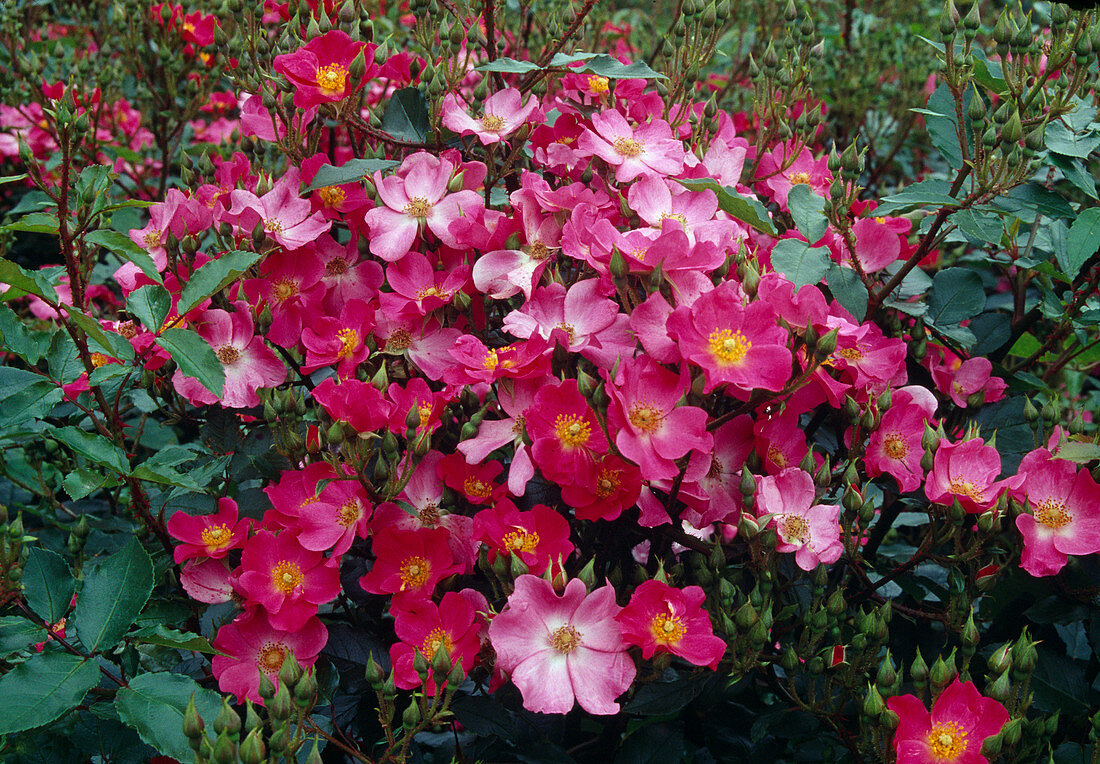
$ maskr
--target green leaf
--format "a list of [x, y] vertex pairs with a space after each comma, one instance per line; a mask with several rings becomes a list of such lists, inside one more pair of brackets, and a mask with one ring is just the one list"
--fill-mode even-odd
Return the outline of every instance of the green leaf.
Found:
[[1015, 187], [1009, 194], [997, 197], [993, 202], [998, 206], [1011, 212], [1015, 212], [1025, 209], [1052, 218], [1072, 219], [1076, 216], [1074, 210], [1064, 198], [1034, 182]]
[[313, 191], [320, 188], [360, 182], [375, 172], [383, 171], [398, 165], [398, 161], [372, 158], [353, 159], [340, 166], [324, 165], [318, 170], [312, 182], [307, 188], [307, 192]]
[[4, 401], [0, 409], [0, 427], [11, 427], [24, 424], [29, 420], [41, 419], [46, 416], [63, 397], [63, 391], [58, 385], [30, 372], [12, 367], [0, 366], [0, 400]]
[[27, 561], [24, 566], [22, 579], [25, 601], [30, 609], [50, 624], [56, 624], [67, 613], [75, 588], [73, 573], [64, 559], [54, 552], [35, 546], [30, 552]]
[[598, 54], [590, 59], [579, 71], [587, 71], [611, 79], [669, 79], [664, 75], [657, 72], [643, 62], [637, 62], [625, 64], [606, 54]]
[[[964, 165], [955, 116], [955, 100], [946, 84], [941, 84], [927, 101], [929, 110], [936, 112], [937, 116], [926, 115], [926, 125], [932, 143], [941, 153], [953, 169], [961, 169]], [[969, 103], [969, 95], [963, 95], [963, 104]], [[968, 93], [973, 91], [968, 87]]]
[[134, 355], [133, 347], [126, 338], [112, 331], [105, 331], [96, 319], [78, 311], [74, 308], [66, 308], [66, 317], [75, 324], [97, 345], [99, 350], [113, 357], [126, 361], [133, 359]]
[[66, 332], [60, 331], [54, 333], [47, 351], [46, 358], [50, 374], [53, 379], [63, 384], [67, 384], [76, 380], [85, 370], [75, 343]]
[[128, 687], [120, 688], [115, 699], [115, 706], [121, 720], [135, 729], [142, 740], [163, 754], [181, 761], [193, 761], [194, 754], [182, 729], [184, 715], [190, 699], [194, 696], [195, 708], [209, 728], [221, 707], [221, 696], [215, 691], [202, 688], [191, 677], [165, 672], [142, 673], [130, 680]]
[[623, 710], [628, 713], [643, 716], [661, 716], [677, 713], [710, 687], [714, 687], [716, 676], [708, 674], [686, 674], [669, 681], [657, 681], [640, 686], [632, 699]]
[[160, 330], [171, 308], [171, 296], [165, 288], [156, 284], [143, 286], [130, 293], [126, 301], [126, 308], [129, 313], [140, 320], [143, 325], [154, 334]]
[[1066, 460], [1079, 464], [1085, 464], [1093, 461], [1100, 460], [1100, 445], [1094, 443], [1071, 440], [1067, 440], [1061, 444], [1054, 458]]
[[814, 243], [821, 239], [828, 227], [828, 220], [824, 213], [825, 199], [813, 193], [812, 189], [806, 184], [796, 184], [790, 190], [788, 197], [788, 206], [797, 229], [803, 234], [810, 243]]
[[1056, 253], [1058, 263], [1063, 272], [1071, 279], [1075, 278], [1084, 263], [1100, 249], [1100, 208], [1092, 207], [1082, 211], [1070, 227], [1065, 254], [1060, 252]]
[[212, 646], [207, 639], [194, 633], [175, 630], [161, 624], [143, 627], [127, 634], [125, 638], [129, 641], [211, 654], [222, 654]]
[[829, 288], [833, 295], [843, 307], [851, 313], [856, 320], [862, 322], [866, 314], [869, 297], [868, 291], [856, 272], [852, 269], [833, 264], [829, 269], [826, 276]]
[[46, 639], [46, 633], [43, 628], [22, 617], [16, 616], [0, 617], [0, 654], [5, 654], [26, 650], [30, 647]]
[[225, 253], [216, 259], [205, 264], [194, 272], [183, 289], [177, 307], [177, 313], [182, 316], [208, 298], [232, 283], [261, 258], [260, 254], [246, 251], [234, 250]]
[[0, 227], [4, 230], [19, 232], [25, 232], [57, 235], [59, 227], [59, 222], [55, 213], [35, 212], [25, 215], [15, 222]]
[[98, 684], [100, 671], [96, 661], [58, 651], [50, 650], [33, 656], [0, 677], [0, 696], [4, 703], [4, 713], [0, 715], [0, 735], [23, 731], [48, 724], [81, 702], [88, 690]]
[[689, 180], [675, 179], [682, 185], [693, 190], [708, 189], [714, 191], [717, 195], [720, 208], [736, 219], [749, 225], [759, 231], [772, 236], [778, 236], [767, 210], [759, 201], [742, 196], [732, 187], [723, 187], [712, 179], [695, 179]]
[[678, 762], [684, 759], [685, 745], [682, 724], [660, 723], [646, 725], [627, 736], [618, 754], [614, 760], [615, 764], [664, 764], [668, 762]]
[[973, 59], [974, 79], [989, 90], [999, 94], [1004, 92], [1006, 84], [1003, 78], [1003, 71], [1000, 63], [988, 60], [982, 50], [975, 46]]
[[930, 179], [909, 185], [896, 194], [884, 197], [880, 205], [876, 208], [875, 213], [882, 215], [926, 205], [939, 207], [944, 206], [957, 206], [959, 200], [949, 195], [951, 185], [947, 181], [936, 179]]
[[423, 94], [416, 87], [399, 89], [392, 95], [385, 108], [380, 128], [395, 138], [405, 141], [423, 143], [429, 130], [428, 104]]
[[798, 287], [809, 284], [821, 283], [832, 262], [827, 247], [812, 247], [807, 243], [794, 239], [784, 239], [776, 243], [771, 254], [772, 266]]
[[1075, 132], [1059, 121], [1048, 123], [1045, 129], [1045, 145], [1052, 152], [1066, 156], [1083, 158], [1089, 156], [1100, 144], [1100, 135], [1093, 131]]
[[106, 467], [120, 474], [125, 475], [129, 473], [130, 469], [125, 452], [105, 437], [99, 434], [85, 431], [75, 427], [68, 427], [50, 429], [49, 436], [70, 448], [74, 452], [88, 459], [92, 463]]
[[138, 479], [156, 483], [185, 488], [192, 491], [199, 492], [205, 490], [206, 486], [200, 485], [189, 474], [181, 473], [168, 466], [144, 463], [138, 466], [132, 471], [131, 476]]
[[156, 340], [157, 344], [166, 350], [178, 365], [182, 374], [196, 379], [211, 392], [220, 398], [224, 389], [225, 372], [212, 347], [196, 333], [185, 329], [174, 328], [165, 330]]
[[1088, 701], [1089, 695], [1085, 666], [1067, 658], [1059, 652], [1041, 645], [1039, 651], [1039, 659], [1032, 677], [1031, 688], [1034, 693], [1034, 702], [1037, 709], [1047, 712], [1059, 711], [1068, 715], [1091, 713]]
[[[62, 484], [72, 500], [80, 500], [102, 487], [110, 481], [109, 476], [101, 472], [81, 467], [66, 474]], [[111, 481], [111, 485], [117, 485], [115, 481]]]
[[163, 283], [163, 278], [157, 270], [151, 255], [135, 243], [126, 235], [117, 231], [106, 229], [102, 229], [91, 232], [85, 237], [85, 241], [104, 247], [121, 259], [132, 263], [138, 267], [145, 275], [159, 284]]
[[13, 294], [9, 291], [4, 297], [8, 299], [28, 294], [36, 295], [56, 304], [58, 300], [56, 292], [42, 271], [30, 272], [13, 262], [0, 258], [0, 283], [8, 284], [19, 292]]
[[1096, 181], [1086, 167], [1083, 159], [1052, 154], [1049, 159], [1053, 165], [1062, 171], [1066, 178], [1077, 188], [1094, 200], [1100, 199], [1096, 189]]
[[510, 58], [499, 58], [491, 62], [476, 67], [476, 71], [505, 73], [508, 74], [524, 74], [528, 72], [540, 70], [542, 68], [533, 62], [527, 61], [521, 61]]
[[0, 185], [16, 182], [24, 179], [28, 177], [28, 173], [20, 173], [22, 174], [14, 175], [0, 176]]
[[40, 340], [48, 335], [43, 332], [32, 333], [26, 324], [19, 319], [12, 310], [5, 305], [0, 304], [0, 341], [8, 352], [18, 355], [30, 365], [35, 365], [42, 357], [43, 346]]
[[457, 720], [467, 729], [480, 736], [494, 735], [509, 741], [515, 741], [517, 734], [515, 723], [506, 708], [495, 699], [489, 696], [464, 695], [455, 698], [451, 706]]
[[979, 314], [985, 308], [986, 298], [981, 278], [976, 272], [965, 268], [953, 267], [938, 272], [933, 278], [933, 286], [928, 299], [929, 309], [925, 319], [939, 326], [949, 326]]
[[77, 599], [74, 618], [76, 630], [82, 644], [92, 653], [115, 647], [134, 622], [147, 601], [153, 587], [153, 569], [151, 559], [136, 537], [132, 537], [127, 545], [111, 556], [94, 560], [85, 568], [85, 580]]

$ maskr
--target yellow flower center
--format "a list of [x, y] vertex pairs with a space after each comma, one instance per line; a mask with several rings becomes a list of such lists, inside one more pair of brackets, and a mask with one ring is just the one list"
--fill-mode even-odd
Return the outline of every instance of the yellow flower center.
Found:
[[231, 532], [227, 525], [222, 524], [215, 526], [207, 527], [201, 533], [201, 539], [204, 545], [210, 550], [219, 549], [230, 543], [232, 536]]
[[337, 511], [337, 520], [338, 524], [346, 528], [351, 527], [358, 523], [362, 515], [362, 508], [359, 502], [353, 498], [344, 503]]
[[260, 649], [257, 654], [256, 662], [259, 669], [271, 678], [278, 673], [282, 666], [288, 651], [286, 645], [281, 642], [267, 642]]
[[413, 217], [424, 218], [428, 216], [432, 210], [433, 206], [425, 197], [414, 197], [409, 202], [404, 209], [405, 213]]
[[887, 435], [884, 440], [884, 450], [891, 459], [900, 460], [904, 459], [909, 453], [910, 448], [908, 444], [900, 434], [895, 432]]
[[338, 276], [346, 273], [349, 267], [348, 261], [341, 257], [335, 257], [326, 263], [325, 272], [326, 276]]
[[412, 343], [412, 337], [410, 333], [407, 329], [399, 328], [392, 333], [386, 341], [385, 346], [387, 350], [396, 351], [401, 351], [407, 349]]
[[739, 363], [743, 360], [747, 352], [751, 347], [751, 343], [742, 332], [728, 329], [715, 330], [709, 336], [708, 340], [710, 353], [721, 366]]
[[432, 402], [420, 402], [417, 404], [417, 408], [419, 419], [419, 427], [425, 427], [429, 422], [434, 408]]
[[805, 172], [795, 172], [797, 173], [792, 173], [787, 177], [792, 185], [804, 184], [809, 185], [810, 183], [810, 174]]
[[625, 157], [633, 157], [642, 153], [644, 149], [644, 143], [633, 138], [619, 137], [613, 143], [613, 148], [621, 155]]
[[650, 624], [650, 633], [659, 644], [676, 645], [681, 641], [685, 633], [686, 628], [681, 619], [671, 614], [659, 614], [653, 617]]
[[837, 351], [837, 355], [849, 361], [857, 361], [863, 358], [863, 353], [858, 348], [852, 347], [850, 348], [843, 348]]
[[785, 543], [796, 543], [800, 545], [804, 545], [809, 541], [810, 535], [809, 527], [804, 518], [796, 515], [786, 515], [779, 520], [778, 527], [779, 533]]
[[1048, 499], [1038, 504], [1034, 509], [1034, 516], [1037, 521], [1053, 529], [1059, 529], [1066, 525], [1072, 521], [1072, 514], [1068, 512], [1066, 505], [1062, 502], [1052, 499]]
[[302, 571], [298, 564], [288, 560], [282, 560], [275, 565], [271, 572], [273, 586], [283, 593], [288, 595], [292, 593], [297, 587], [301, 586], [304, 580], [304, 576]]
[[506, 121], [498, 115], [487, 114], [482, 117], [480, 121], [484, 129], [488, 131], [500, 131], [505, 127]]
[[335, 186], [327, 186], [319, 189], [318, 192], [321, 199], [325, 206], [332, 208], [344, 202], [346, 198], [346, 194], [343, 189]]
[[502, 541], [504, 548], [510, 550], [518, 552], [534, 552], [538, 545], [540, 540], [540, 535], [536, 532], [532, 532], [520, 527], [516, 526], [516, 529], [504, 535]]
[[526, 251], [530, 258], [541, 261], [549, 257], [550, 251], [546, 244], [540, 241], [536, 241], [529, 244]]
[[90, 357], [93, 368], [98, 368], [112, 362], [110, 358], [104, 354], [97, 352], [93, 352]]
[[233, 363], [239, 359], [241, 355], [240, 351], [236, 348], [230, 345], [226, 345], [221, 347], [216, 351], [216, 355], [219, 361], [224, 365], [228, 365]]
[[724, 468], [721, 462], [716, 457], [712, 455], [711, 464], [708, 470], [707, 475], [708, 478], [713, 479], [720, 477], [724, 473]]
[[664, 416], [653, 404], [649, 403], [636, 402], [631, 405], [628, 414], [628, 420], [633, 427], [646, 433], [652, 432], [661, 426]]
[[351, 356], [360, 345], [360, 337], [356, 330], [349, 328], [345, 328], [337, 331], [337, 337], [341, 342], [341, 347], [337, 354], [338, 357], [343, 358]]
[[886, 222], [884, 217], [880, 216], [876, 216], [872, 219], [877, 223], [879, 224], [883, 224]]
[[445, 301], [450, 299], [451, 293], [446, 290], [442, 290], [435, 286], [429, 286], [427, 287], [420, 287], [417, 291], [417, 299], [422, 301], [428, 297], [437, 297]]
[[342, 65], [333, 63], [323, 67], [318, 68], [315, 78], [319, 88], [327, 95], [332, 95], [343, 92], [346, 85], [348, 74], [348, 69]]
[[596, 486], [596, 496], [601, 499], [606, 499], [616, 494], [621, 485], [621, 470], [615, 470], [607, 468], [601, 468], [597, 475]]
[[635, 259], [640, 262], [645, 263], [648, 250], [649, 248], [637, 247], [630, 252], [631, 257]]
[[284, 231], [283, 222], [276, 218], [263, 219], [263, 229], [268, 232], [272, 232], [276, 233]]
[[287, 277], [276, 279], [272, 286], [272, 296], [275, 301], [281, 303], [297, 295], [299, 291], [299, 287], [297, 282]]
[[959, 477], [950, 479], [949, 485], [950, 491], [957, 495], [969, 497], [977, 503], [982, 503], [984, 500], [984, 491], [972, 482]]
[[161, 247], [162, 241], [163, 231], [158, 230], [154, 230], [146, 233], [142, 238], [146, 248], [150, 250]]
[[454, 648], [453, 643], [448, 633], [443, 628], [435, 628], [426, 637], [421, 647], [421, 652], [428, 660], [432, 659], [440, 647], [444, 647], [450, 654]]
[[572, 414], [568, 415], [560, 414], [555, 418], [555, 432], [563, 446], [575, 447], [584, 445], [589, 440], [591, 433], [591, 425], [579, 415]]
[[400, 566], [401, 589], [416, 589], [421, 587], [428, 581], [431, 570], [431, 563], [423, 557], [414, 555], [405, 559]]
[[473, 497], [484, 498], [491, 496], [493, 491], [493, 486], [475, 477], [471, 476], [466, 479], [463, 487], [466, 494]]
[[525, 418], [521, 415], [516, 415], [512, 429], [513, 434], [517, 437], [522, 437], [525, 426]]
[[572, 345], [575, 340], [575, 328], [571, 324], [563, 323], [556, 324], [556, 328], [563, 330], [567, 334], [568, 342]]
[[486, 353], [483, 359], [483, 368], [487, 370], [492, 370], [496, 368], [499, 363], [498, 355], [496, 349], [489, 349]]
[[566, 624], [553, 631], [549, 636], [549, 640], [551, 647], [563, 654], [568, 654], [574, 651], [577, 647], [581, 645], [582, 634], [576, 630], [573, 626]]
[[931, 752], [937, 759], [953, 761], [967, 750], [967, 733], [957, 722], [945, 722], [936, 725], [929, 731], [926, 738]]
[[675, 220], [680, 223], [686, 231], [689, 228], [686, 217], [680, 213], [661, 213], [659, 221], [660, 223], [667, 219]]
[[609, 80], [608, 78], [596, 75], [589, 75], [587, 82], [588, 89], [591, 94], [597, 95], [601, 95], [609, 91]]
[[441, 516], [437, 505], [433, 503], [428, 503], [425, 507], [419, 510], [417, 514], [421, 524], [427, 527], [434, 527], [439, 521]]
[[775, 445], [769, 445], [767, 452], [768, 459], [781, 469], [785, 468], [787, 465], [787, 460], [785, 454]]

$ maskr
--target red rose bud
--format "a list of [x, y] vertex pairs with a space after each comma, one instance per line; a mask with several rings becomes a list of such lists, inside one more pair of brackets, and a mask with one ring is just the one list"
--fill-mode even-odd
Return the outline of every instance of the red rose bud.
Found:
[[306, 440], [306, 449], [308, 453], [313, 454], [319, 453], [321, 449], [321, 441], [320, 432], [318, 426], [314, 424], [310, 424], [307, 429]]

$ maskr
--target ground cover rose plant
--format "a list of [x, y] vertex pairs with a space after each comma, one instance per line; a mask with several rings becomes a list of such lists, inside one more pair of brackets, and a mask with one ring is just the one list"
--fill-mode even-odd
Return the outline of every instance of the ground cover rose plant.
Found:
[[0, 7], [0, 191], [0, 390], [0, 693], [14, 709], [0, 718], [0, 751], [13, 761], [543, 761], [674, 760], [1083, 761], [1097, 755], [1100, 695], [1100, 452], [1094, 415], [1100, 408], [1100, 240], [1095, 179], [1097, 12], [1049, 3], [1027, 11], [950, 0], [941, 8], [793, 1], [760, 17], [725, 0], [671, 3], [666, 18], [632, 5], [313, 2], [124, 3], [94, 8]]

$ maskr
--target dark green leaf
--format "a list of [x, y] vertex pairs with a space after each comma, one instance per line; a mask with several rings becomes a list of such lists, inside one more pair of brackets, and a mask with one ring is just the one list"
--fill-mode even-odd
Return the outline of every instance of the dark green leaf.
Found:
[[261, 255], [253, 252], [234, 250], [225, 253], [216, 259], [205, 264], [194, 272], [183, 289], [177, 307], [177, 314], [183, 315], [239, 278], [245, 271], [259, 260]]
[[57, 216], [51, 212], [35, 212], [25, 215], [15, 222], [5, 225], [0, 228], [10, 231], [36, 233], [55, 235], [58, 233], [59, 223]]
[[196, 333], [190, 330], [174, 328], [164, 331], [156, 340], [157, 344], [164, 348], [177, 363], [182, 374], [196, 379], [211, 392], [220, 398], [224, 389], [225, 372], [212, 347]]
[[74, 618], [76, 630], [82, 644], [92, 653], [113, 648], [134, 622], [147, 601], [153, 587], [153, 568], [148, 554], [137, 539], [133, 537], [125, 547], [109, 557], [96, 559], [85, 568], [85, 581], [78, 595]]
[[1079, 464], [1086, 464], [1100, 459], [1100, 445], [1090, 442], [1083, 442], [1072, 440], [1067, 440], [1061, 444], [1054, 458], [1070, 461]]
[[926, 319], [940, 326], [948, 326], [977, 315], [985, 308], [986, 297], [981, 278], [976, 272], [965, 268], [953, 267], [938, 272], [933, 279], [933, 286], [929, 296], [929, 308]]
[[32, 729], [49, 723], [80, 703], [87, 691], [99, 683], [100, 671], [96, 661], [58, 651], [51, 650], [33, 656], [0, 677], [0, 695], [4, 704], [4, 713], [0, 714], [0, 735]]
[[126, 635], [126, 640], [146, 644], [156, 645], [211, 654], [219, 654], [219, 651], [212, 647], [208, 640], [200, 635], [189, 632], [182, 632], [159, 624], [157, 625], [144, 627], [131, 632]]
[[856, 320], [862, 322], [866, 314], [869, 296], [866, 288], [860, 279], [858, 274], [852, 269], [832, 264], [827, 273], [827, 279], [830, 291], [842, 306], [851, 313]]
[[456, 697], [450, 706], [457, 721], [472, 732], [482, 736], [495, 735], [509, 741], [515, 741], [517, 734], [515, 724], [506, 708], [492, 697], [467, 695]]
[[677, 713], [707, 689], [714, 682], [714, 675], [704, 674], [687, 674], [668, 681], [653, 682], [642, 685], [635, 694], [633, 698], [624, 708], [625, 712], [641, 716], [662, 716]]
[[1035, 695], [1034, 703], [1039, 710], [1050, 712], [1060, 711], [1066, 714], [1076, 714], [1089, 712], [1088, 687], [1085, 675], [1085, 668], [1052, 649], [1040, 645], [1038, 663], [1032, 677], [1031, 688]]
[[103, 466], [123, 475], [127, 474], [130, 469], [125, 452], [102, 435], [86, 431], [70, 426], [49, 430], [49, 436], [65, 445], [75, 452], [95, 464]]
[[827, 273], [832, 262], [828, 249], [824, 247], [812, 247], [807, 243], [794, 239], [784, 239], [776, 243], [771, 254], [772, 267], [783, 275], [798, 287], [809, 284], [819, 284]]
[[811, 244], [821, 239], [828, 227], [828, 220], [824, 213], [825, 199], [815, 194], [807, 184], [796, 184], [790, 190], [788, 197], [788, 207], [797, 228]]
[[179, 487], [198, 492], [205, 490], [206, 486], [200, 484], [194, 480], [191, 473], [182, 473], [168, 466], [145, 463], [139, 465], [132, 471], [131, 476], [138, 479], [161, 484]]
[[39, 189], [32, 189], [23, 195], [16, 206], [6, 212], [6, 214], [13, 217], [28, 212], [34, 211], [57, 206], [45, 193]]
[[5, 305], [0, 304], [0, 342], [7, 351], [22, 357], [29, 365], [35, 365], [42, 357], [43, 349], [42, 337], [48, 337], [47, 333], [40, 332], [32, 333], [27, 325], [18, 318], [12, 310]]
[[64, 559], [54, 552], [35, 546], [30, 552], [23, 570], [24, 597], [29, 608], [50, 624], [56, 624], [67, 613], [75, 588], [73, 573]]
[[46, 634], [45, 630], [25, 618], [17, 616], [0, 617], [0, 655], [26, 650], [36, 644], [46, 640]]
[[714, 191], [717, 195], [720, 208], [736, 219], [762, 232], [772, 236], [778, 236], [767, 210], [759, 201], [742, 196], [733, 187], [723, 187], [712, 179], [697, 179], [689, 180], [675, 179], [682, 185], [693, 190], [708, 189]]
[[54, 380], [63, 384], [68, 384], [76, 380], [85, 370], [84, 366], [75, 343], [69, 335], [63, 331], [54, 332], [47, 350], [46, 359], [50, 374]]
[[62, 484], [72, 500], [80, 500], [107, 484], [116, 485], [117, 483], [111, 480], [108, 475], [101, 472], [83, 467], [79, 467], [67, 473]]
[[122, 259], [136, 265], [145, 275], [159, 284], [163, 282], [162, 276], [157, 270], [151, 255], [135, 243], [126, 235], [117, 231], [106, 229], [90, 232], [85, 238], [87, 242], [104, 247]]
[[402, 88], [394, 93], [386, 105], [380, 128], [395, 138], [405, 141], [420, 143], [425, 140], [430, 127], [427, 101], [422, 93], [416, 88]]
[[145, 285], [130, 293], [126, 302], [126, 308], [129, 313], [140, 320], [143, 325], [150, 331], [155, 333], [160, 330], [171, 308], [171, 296], [166, 289], [158, 285]]
[[196, 709], [209, 728], [221, 707], [221, 696], [213, 690], [201, 688], [191, 677], [165, 672], [139, 674], [130, 680], [127, 687], [119, 689], [115, 699], [115, 706], [121, 719], [137, 731], [141, 739], [163, 754], [181, 761], [193, 761], [194, 755], [182, 730], [183, 718], [190, 699], [194, 697]]
[[1015, 188], [1007, 195], [998, 197], [993, 201], [996, 205], [1009, 211], [1016, 212], [1024, 209], [1049, 217], [1071, 219], [1075, 216], [1074, 210], [1064, 198], [1039, 184], [1032, 182]]
[[971, 348], [971, 352], [975, 355], [986, 355], [1002, 347], [1011, 337], [1011, 319], [1008, 314], [1001, 312], [987, 312], [978, 316], [970, 323], [970, 327], [978, 339], [978, 343]]
[[325, 187], [359, 182], [377, 171], [383, 171], [398, 165], [398, 161], [372, 158], [352, 159], [339, 167], [327, 164], [322, 166], [317, 172], [312, 182], [306, 190], [308, 192]]
[[1084, 263], [1100, 249], [1100, 208], [1092, 207], [1082, 211], [1070, 227], [1065, 254], [1057, 253], [1058, 263], [1063, 272], [1071, 279], [1075, 278]]
[[682, 725], [661, 723], [646, 725], [628, 736], [615, 759], [615, 764], [663, 764], [682, 761], [684, 754], [684, 739]]
[[1074, 186], [1093, 199], [1100, 199], [1096, 190], [1096, 180], [1089, 172], [1082, 158], [1066, 157], [1061, 155], [1053, 154], [1049, 156], [1052, 164], [1061, 170], [1065, 176]]

